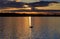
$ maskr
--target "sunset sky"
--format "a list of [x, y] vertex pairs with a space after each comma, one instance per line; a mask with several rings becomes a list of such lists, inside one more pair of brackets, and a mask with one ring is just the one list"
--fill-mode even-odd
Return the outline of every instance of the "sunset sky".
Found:
[[[18, 0], [16, 1], [24, 2], [28, 3], [33, 2], [45, 1], [56, 1], [60, 2], [60, 0]], [[13, 0], [8, 0], [11, 1], [15, 1]]]
[[25, 2], [29, 3], [30, 2], [34, 2], [45, 1], [56, 1], [60, 2], [60, 0], [20, 0], [21, 2]]

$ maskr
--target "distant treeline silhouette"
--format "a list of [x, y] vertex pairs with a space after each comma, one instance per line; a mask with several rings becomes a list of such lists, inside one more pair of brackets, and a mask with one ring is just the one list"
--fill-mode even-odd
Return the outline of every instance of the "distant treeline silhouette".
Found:
[[10, 1], [6, 2], [0, 1], [0, 7], [19, 7], [17, 8], [22, 7], [24, 7], [22, 6], [26, 4], [32, 7], [39, 6], [48, 6], [48, 4], [53, 3], [58, 3], [60, 2], [52, 1], [43, 1], [31, 3], [27, 3], [21, 2]]

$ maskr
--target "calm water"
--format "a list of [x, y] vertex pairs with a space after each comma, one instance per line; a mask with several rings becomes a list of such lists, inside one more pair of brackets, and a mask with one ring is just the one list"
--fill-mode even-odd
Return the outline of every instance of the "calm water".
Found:
[[60, 17], [32, 17], [31, 20], [31, 24], [33, 27], [34, 28], [30, 28], [29, 23], [29, 17], [0, 17], [0, 39], [60, 39]]

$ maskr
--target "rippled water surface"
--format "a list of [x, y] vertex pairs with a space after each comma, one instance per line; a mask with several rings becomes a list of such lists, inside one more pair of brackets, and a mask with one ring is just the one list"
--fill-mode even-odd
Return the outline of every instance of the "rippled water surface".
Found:
[[31, 17], [31, 25], [34, 27], [30, 28], [29, 23], [29, 17], [0, 17], [0, 39], [59, 39], [60, 37], [60, 17]]

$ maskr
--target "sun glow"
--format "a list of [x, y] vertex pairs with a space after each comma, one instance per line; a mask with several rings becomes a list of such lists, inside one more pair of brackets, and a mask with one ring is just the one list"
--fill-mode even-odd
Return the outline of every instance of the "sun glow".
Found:
[[20, 0], [16, 0], [16, 2], [20, 2]]

